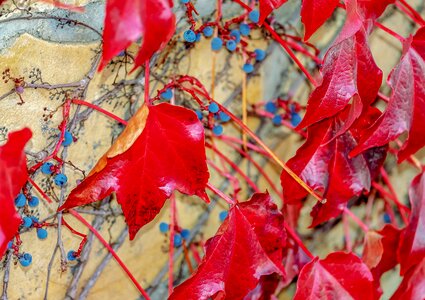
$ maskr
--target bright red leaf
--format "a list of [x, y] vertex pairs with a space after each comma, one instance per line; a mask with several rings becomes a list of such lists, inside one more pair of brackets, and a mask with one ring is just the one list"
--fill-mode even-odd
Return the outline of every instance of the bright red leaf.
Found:
[[412, 267], [421, 261], [425, 256], [425, 176], [423, 171], [422, 173], [413, 179], [409, 190], [409, 194], [411, 206], [411, 213], [408, 225], [407, 226], [402, 233], [400, 239], [400, 243], [398, 251], [398, 257], [401, 265], [400, 272], [402, 275], [408, 271]]
[[324, 24], [327, 19], [330, 18], [339, 3], [339, 0], [303, 0], [301, 10], [301, 19], [305, 27], [304, 40], [308, 40], [315, 31]]
[[370, 128], [365, 131], [358, 147], [353, 151], [352, 155], [356, 155], [365, 150], [374, 147], [384, 145], [395, 139], [408, 130], [409, 135], [398, 154], [398, 160], [401, 162], [420, 149], [425, 146], [425, 124], [423, 121], [425, 118], [425, 45], [425, 27], [422, 27], [414, 37], [406, 40], [402, 59], [389, 76], [388, 83], [392, 88], [393, 91], [386, 109], [383, 115]]
[[394, 255], [394, 249], [397, 249], [400, 235], [400, 230], [390, 224], [386, 224], [382, 230], [376, 231], [370, 231], [366, 234], [364, 246], [362, 259], [371, 271], [374, 277], [378, 282], [382, 275], [384, 273], [392, 269], [399, 263], [396, 255]]
[[[228, 217], [220, 227], [216, 235], [206, 242], [206, 253], [196, 272], [190, 278], [174, 289], [170, 299], [199, 300], [217, 296], [229, 299], [242, 299], [251, 291], [255, 289], [257, 285], [264, 276], [275, 274], [284, 275], [282, 263], [282, 252], [285, 245], [286, 236], [283, 223], [283, 216], [278, 210], [268, 194], [256, 194], [247, 202], [237, 204], [230, 209]], [[264, 285], [263, 289], [268, 290]]]
[[[349, 153], [357, 144], [361, 130], [375, 120], [379, 111], [375, 109], [371, 109], [359, 119], [351, 129], [341, 134], [335, 135], [345, 127], [346, 121], [350, 114], [349, 106], [335, 118], [324, 120], [309, 127], [307, 140], [298, 150], [295, 156], [288, 161], [287, 165], [312, 188], [322, 193], [327, 201], [323, 203], [318, 202], [311, 212], [313, 218], [312, 227], [339, 215], [348, 201], [353, 197], [358, 196], [365, 190], [369, 190], [372, 180], [376, 175], [386, 156], [386, 148], [373, 148], [353, 158], [349, 157]], [[286, 203], [300, 203], [298, 202], [309, 194], [284, 171], [281, 175], [281, 182]]]
[[403, 279], [400, 285], [394, 294], [391, 298], [391, 300], [403, 300], [410, 299], [414, 300], [418, 299], [424, 299], [425, 291], [425, 256], [417, 265], [413, 267], [405, 274]]
[[209, 177], [206, 161], [204, 138], [204, 128], [193, 111], [185, 108], [164, 103], [154, 106], [144, 105], [129, 122], [126, 128], [107, 153], [102, 157], [86, 179], [73, 190], [60, 210], [67, 209], [101, 200], [115, 192], [129, 227], [130, 239], [133, 239], [139, 229], [150, 221], [158, 214], [164, 203], [175, 190], [191, 195], [197, 195], [208, 202], [208, 197], [205, 190]]
[[259, 1], [259, 5], [260, 15], [259, 24], [262, 24], [269, 15], [276, 9], [283, 5], [284, 3], [288, 1], [289, 0], [261, 0]]
[[298, 279], [296, 292], [294, 300], [314, 300], [319, 299], [323, 300], [340, 299], [368, 300], [379, 299], [379, 293], [374, 285], [374, 280], [372, 275], [367, 266], [355, 255], [351, 253], [336, 252], [331, 254], [322, 260], [316, 258], [305, 266], [301, 271]]
[[160, 50], [168, 43], [175, 31], [175, 17], [172, 11], [173, 3], [169, 0], [107, 0], [105, 23], [103, 35], [103, 54], [99, 69], [103, 69], [108, 62], [120, 52], [130, 46], [130, 44], [142, 37], [142, 43], [135, 61], [136, 67], [145, 63], [156, 51]]
[[33, 134], [26, 128], [19, 131], [13, 132], [9, 134], [7, 143], [0, 147], [0, 233], [0, 260], [6, 251], [8, 242], [15, 236], [21, 223], [21, 218], [16, 211], [14, 204], [14, 200], [23, 186], [26, 182], [28, 177], [27, 169], [26, 156], [24, 150], [25, 145]]

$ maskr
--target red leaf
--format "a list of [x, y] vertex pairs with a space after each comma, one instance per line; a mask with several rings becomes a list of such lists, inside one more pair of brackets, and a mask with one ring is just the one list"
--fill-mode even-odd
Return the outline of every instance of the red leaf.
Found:
[[[375, 148], [353, 158], [349, 157], [350, 151], [357, 145], [358, 133], [365, 126], [376, 119], [377, 109], [371, 109], [361, 117], [351, 129], [341, 134], [341, 128], [345, 127], [347, 117], [351, 114], [348, 106], [344, 111], [334, 118], [324, 120], [308, 128], [308, 137], [304, 145], [299, 148], [295, 156], [288, 161], [287, 165], [311, 187], [316, 190], [323, 193], [327, 203], [317, 203], [311, 214], [313, 218], [312, 227], [339, 215], [348, 201], [354, 196], [358, 196], [365, 190], [369, 190], [372, 178], [375, 177], [386, 156], [386, 148]], [[297, 203], [309, 194], [302, 188], [284, 170], [281, 175], [281, 182], [286, 203]]]
[[391, 300], [400, 300], [413, 299], [411, 300], [420, 299], [424, 299], [425, 291], [425, 258], [423, 258], [418, 264], [407, 272], [404, 277], [399, 287], [391, 298]]
[[412, 267], [421, 261], [425, 256], [425, 177], [425, 173], [424, 172], [413, 179], [409, 190], [409, 194], [411, 206], [411, 213], [408, 225], [407, 226], [402, 233], [400, 237], [400, 242], [398, 252], [398, 257], [401, 265], [400, 272], [402, 275], [408, 271]]
[[154, 106], [144, 105], [129, 122], [126, 128], [108, 152], [102, 157], [86, 179], [73, 190], [60, 210], [67, 209], [101, 200], [115, 191], [119, 203], [122, 207], [126, 221], [129, 226], [130, 239], [133, 239], [139, 229], [153, 219], [158, 213], [166, 200], [176, 190], [186, 194], [199, 196], [208, 202], [208, 197], [205, 192], [205, 187], [209, 177], [206, 161], [204, 138], [204, 129], [194, 112], [185, 108], [164, 103]]
[[276, 9], [283, 5], [284, 3], [288, 1], [289, 0], [261, 0], [259, 1], [259, 5], [260, 15], [259, 24], [262, 24], [269, 15]]
[[390, 224], [386, 224], [382, 230], [378, 231], [369, 231], [366, 235], [362, 259], [371, 271], [376, 281], [379, 282], [382, 274], [394, 268], [399, 263], [395, 254], [394, 256], [394, 251], [398, 246], [400, 234], [400, 230]]
[[340, 0], [303, 0], [301, 10], [301, 19], [305, 27], [304, 40], [308, 40], [314, 32], [324, 24], [327, 19], [331, 16], [338, 5]]
[[301, 270], [297, 284], [297, 289], [294, 300], [339, 299], [355, 299], [364, 300], [379, 299], [379, 292], [375, 289], [373, 276], [367, 267], [358, 257], [350, 253], [337, 252], [329, 254], [323, 261], [316, 258], [308, 264]]
[[268, 194], [255, 194], [248, 202], [237, 204], [230, 209], [229, 216], [221, 226], [216, 235], [206, 242], [206, 254], [197, 270], [190, 278], [174, 289], [170, 299], [178, 299], [193, 300], [208, 299], [216, 295], [228, 299], [242, 299], [257, 286], [261, 278], [266, 275], [276, 274], [283, 275], [282, 254], [286, 236], [283, 223], [283, 216], [278, 210]]
[[166, 0], [107, 0], [105, 23], [103, 35], [103, 54], [99, 69], [103, 69], [107, 63], [121, 51], [129, 47], [131, 43], [136, 41], [142, 37], [142, 43], [135, 61], [135, 66], [137, 67], [145, 63], [156, 51], [160, 50], [168, 43], [175, 31], [175, 17], [172, 11], [172, 1]]
[[353, 151], [352, 155], [356, 155], [361, 152], [372, 147], [384, 145], [397, 138], [404, 132], [408, 131], [409, 135], [398, 154], [398, 161], [402, 161], [420, 149], [425, 146], [425, 124], [423, 121], [425, 118], [425, 77], [425, 27], [422, 27], [414, 37], [407, 40], [404, 45], [404, 53], [402, 59], [389, 76], [388, 82], [393, 90], [389, 103], [383, 115], [370, 128], [365, 131], [358, 147]]
[[350, 122], [346, 124], [347, 128], [358, 118], [362, 111], [370, 105], [375, 99], [380, 87], [382, 80], [382, 72], [375, 63], [369, 48], [367, 40], [367, 33], [363, 27], [358, 32], [334, 44], [328, 51], [324, 59], [324, 63], [322, 71], [323, 75], [323, 82], [311, 94], [309, 99], [305, 116], [299, 126], [301, 128], [308, 126], [327, 118], [334, 116], [345, 108], [353, 97], [355, 97], [356, 109], [352, 111]]
[[0, 260], [6, 251], [8, 242], [15, 236], [21, 223], [21, 218], [16, 211], [14, 204], [14, 200], [23, 186], [26, 182], [28, 177], [26, 158], [24, 151], [25, 145], [33, 134], [26, 128], [19, 131], [13, 132], [9, 134], [7, 143], [0, 147], [0, 218]]

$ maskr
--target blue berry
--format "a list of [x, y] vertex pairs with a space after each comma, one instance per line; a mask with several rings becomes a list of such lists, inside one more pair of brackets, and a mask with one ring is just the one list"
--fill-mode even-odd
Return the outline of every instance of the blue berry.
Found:
[[203, 119], [203, 115], [201, 110], [196, 110], [195, 112], [199, 120], [202, 120]]
[[248, 17], [252, 22], [257, 23], [258, 23], [260, 15], [259, 11], [257, 10], [252, 10], [248, 15]]
[[71, 145], [73, 141], [73, 137], [71, 133], [69, 131], [65, 131], [64, 135], [64, 139], [62, 143], [63, 146], [66, 147], [70, 146]]
[[226, 219], [228, 215], [228, 211], [221, 211], [219, 214], [219, 218], [222, 223], [225, 219]]
[[12, 249], [13, 245], [13, 241], [9, 241], [8, 245], [7, 246], [8, 249]]
[[176, 234], [174, 237], [174, 247], [176, 247], [176, 248], [181, 246], [183, 242], [182, 236], [180, 234]]
[[383, 219], [385, 223], [391, 223], [391, 218], [389, 214], [385, 213], [384, 212]]
[[189, 29], [190, 30], [186, 30], [183, 35], [185, 41], [191, 43], [195, 42], [196, 40], [196, 34], [193, 30]]
[[211, 47], [213, 51], [218, 51], [222, 48], [223, 44], [223, 43], [222, 39], [218, 37], [214, 37], [211, 41]]
[[190, 0], [180, 0], [182, 4], [186, 4], [190, 2]]
[[200, 41], [202, 36], [201, 33], [197, 33], [196, 36], [196, 42], [199, 42]]
[[44, 228], [41, 228], [37, 229], [37, 237], [42, 240], [46, 239], [48, 237], [48, 233], [47, 230], [43, 229]]
[[52, 163], [48, 162], [47, 162], [42, 165], [41, 170], [42, 173], [47, 175], [51, 175], [53, 171], [52, 172], [51, 168], [53, 165]]
[[60, 173], [55, 176], [54, 181], [56, 185], [61, 187], [62, 186], [66, 184], [68, 179], [66, 175]]
[[240, 37], [240, 31], [236, 29], [233, 29], [232, 31], [231, 29], [230, 36], [233, 37], [236, 43], [239, 43], [241, 38]]
[[33, 196], [28, 202], [29, 206], [32, 207], [37, 207], [39, 204], [39, 198], [35, 196]]
[[219, 117], [222, 122], [227, 122], [231, 119], [229, 115], [221, 111], [219, 113]]
[[264, 60], [266, 56], [266, 52], [264, 50], [260, 49], [255, 49], [254, 52], [256, 56], [256, 61], [258, 61], [259, 62]]
[[161, 233], [165, 233], [168, 232], [169, 228], [169, 225], [167, 223], [163, 222], [162, 221], [159, 225], [159, 229]]
[[292, 126], [296, 127], [301, 122], [301, 118], [299, 114], [295, 112], [291, 113], [291, 119], [290, 121]]
[[23, 220], [23, 226], [27, 228], [30, 228], [32, 226], [33, 222], [32, 218], [28, 217], [24, 217]]
[[119, 57], [122, 57], [126, 55], [124, 54], [126, 54], [124, 50], [120, 52], [116, 55]]
[[244, 36], [248, 36], [250, 33], [250, 29], [249, 25], [245, 23], [241, 23], [239, 27], [240, 34]]
[[207, 26], [203, 29], [203, 33], [205, 37], [210, 37], [214, 34], [214, 30], [213, 27], [209, 26]]
[[167, 89], [162, 93], [161, 93], [160, 97], [164, 100], [171, 100], [173, 96], [173, 93], [171, 89], [169, 88]]
[[267, 112], [274, 114], [276, 113], [278, 108], [276, 104], [274, 102], [270, 101], [265, 104], [265, 108]]
[[244, 64], [243, 68], [242, 68], [245, 73], [250, 73], [254, 71], [254, 66], [252, 64], [248, 63]]
[[26, 199], [25, 195], [21, 193], [21, 194], [18, 195], [16, 199], [15, 197], [15, 206], [19, 208], [24, 207], [26, 203]]
[[217, 113], [219, 110], [219, 106], [214, 102], [213, 102], [209, 105], [208, 110], [212, 113]]
[[181, 234], [182, 238], [186, 240], [189, 238], [190, 234], [190, 230], [186, 229], [183, 229], [180, 234]]
[[282, 116], [280, 115], [275, 115], [272, 119], [272, 123], [277, 126], [281, 125], [282, 121]]
[[214, 134], [214, 135], [219, 136], [223, 133], [223, 127], [220, 125], [214, 125], [213, 129], [212, 130]]
[[24, 267], [28, 267], [32, 262], [32, 257], [29, 253], [25, 253], [22, 257], [20, 257], [19, 261], [22, 266]]
[[235, 41], [233, 40], [228, 40], [226, 43], [226, 47], [229, 51], [233, 51], [232, 52], [236, 50], [237, 45]]
[[33, 223], [39, 223], [39, 219], [37, 217], [31, 216], [31, 218], [33, 221]]
[[77, 258], [76, 254], [78, 254], [75, 251], [71, 250], [67, 253], [67, 257], [68, 261], [75, 261]]

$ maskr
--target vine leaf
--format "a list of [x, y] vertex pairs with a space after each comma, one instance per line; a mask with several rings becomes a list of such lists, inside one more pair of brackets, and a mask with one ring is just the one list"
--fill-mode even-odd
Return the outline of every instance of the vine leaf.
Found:
[[25, 144], [28, 142], [32, 135], [31, 131], [27, 128], [13, 132], [8, 135], [8, 140], [6, 144], [0, 147], [0, 219], [0, 260], [6, 251], [8, 242], [13, 239], [17, 232], [21, 223], [21, 218], [17, 212], [14, 205], [14, 200], [23, 186], [27, 181], [28, 178], [26, 156], [24, 150]]
[[343, 299], [368, 300], [379, 299], [379, 292], [376, 288], [372, 274], [366, 265], [355, 255], [351, 253], [335, 252], [328, 255], [325, 259], [321, 260], [317, 257], [303, 267], [300, 273], [297, 284], [297, 289], [295, 295], [294, 300], [333, 299]]
[[391, 298], [391, 300], [417, 299], [423, 299], [425, 292], [425, 258], [421, 258], [423, 259], [415, 266], [410, 269], [404, 276], [403, 280], [394, 294]]
[[372, 147], [384, 145], [395, 139], [408, 130], [409, 134], [398, 154], [398, 160], [401, 162], [420, 149], [425, 146], [425, 126], [423, 121], [425, 118], [425, 45], [425, 27], [421, 27], [415, 36], [407, 39], [404, 44], [403, 56], [400, 62], [391, 73], [388, 80], [393, 91], [386, 109], [382, 116], [368, 129], [364, 133], [359, 146], [354, 149], [351, 155], [356, 155], [361, 152]]
[[164, 103], [154, 106], [143, 105], [129, 122], [126, 128], [106, 154], [102, 157], [86, 179], [72, 191], [63, 206], [58, 209], [63, 210], [101, 200], [115, 192], [129, 227], [130, 239], [133, 239], [140, 228], [149, 222], [158, 214], [164, 203], [172, 194], [176, 190], [189, 195], [197, 195], [207, 202], [209, 201], [205, 188], [209, 178], [206, 162], [204, 128], [193, 111], [185, 108]]
[[285, 247], [286, 234], [284, 229], [283, 216], [271, 199], [268, 193], [257, 193], [247, 202], [235, 204], [230, 210], [228, 218], [223, 222], [215, 236], [208, 240], [205, 247], [206, 253], [196, 272], [188, 279], [180, 285], [176, 287], [170, 299], [174, 300], [179, 299], [208, 299], [214, 296], [229, 299], [242, 299], [249, 293], [255, 289], [259, 283], [264, 284], [263, 289], [267, 291], [269, 282], [273, 283], [273, 276], [279, 275], [284, 277], [284, 269], [282, 265], [283, 248]]
[[411, 213], [408, 225], [406, 227], [402, 233], [400, 238], [400, 242], [398, 250], [398, 257], [401, 267], [399, 272], [403, 275], [411, 268], [422, 260], [425, 256], [425, 234], [424, 236], [425, 228], [425, 176], [423, 171], [422, 173], [413, 179], [409, 191], [409, 196], [411, 204]]
[[304, 40], [308, 40], [314, 33], [314, 32], [324, 24], [326, 20], [330, 18], [335, 10], [339, 3], [339, 0], [303, 0], [301, 10], [301, 19], [305, 27]]
[[103, 52], [99, 70], [102, 70], [109, 61], [122, 51], [129, 47], [131, 43], [136, 41], [142, 37], [142, 43], [135, 61], [135, 67], [142, 65], [157, 51], [162, 49], [168, 43], [175, 31], [175, 17], [172, 11], [173, 3], [171, 0], [108, 0], [106, 6], [106, 13], [103, 37]]
[[[307, 140], [298, 150], [295, 156], [288, 161], [287, 165], [311, 187], [323, 193], [327, 201], [323, 203], [318, 202], [310, 213], [313, 218], [312, 227], [339, 215], [343, 210], [345, 205], [352, 197], [361, 195], [362, 191], [370, 189], [371, 181], [377, 174], [386, 157], [386, 147], [374, 148], [352, 158], [348, 155], [357, 144], [360, 132], [369, 126], [377, 117], [381, 113], [377, 109], [371, 108], [346, 132], [336, 135], [345, 125], [352, 109], [348, 106], [345, 110], [335, 117], [324, 120], [309, 127]], [[289, 204], [297, 204], [309, 194], [297, 184], [284, 170], [281, 175], [281, 181], [285, 202]]]
[[401, 231], [390, 224], [386, 224], [380, 231], [370, 231], [366, 234], [363, 252], [362, 259], [371, 271], [376, 281], [379, 282], [382, 274], [392, 269], [399, 263], [396, 255], [394, 255], [394, 249], [397, 249], [399, 243], [400, 233]]
[[289, 0], [261, 0], [259, 1], [259, 5], [260, 15], [259, 24], [262, 24], [265, 20], [273, 11], [273, 10], [277, 9]]

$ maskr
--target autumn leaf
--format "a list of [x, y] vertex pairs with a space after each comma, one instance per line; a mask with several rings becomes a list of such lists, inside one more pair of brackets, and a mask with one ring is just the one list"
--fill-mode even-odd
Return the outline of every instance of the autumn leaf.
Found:
[[423, 257], [421, 261], [410, 269], [404, 276], [402, 281], [400, 285], [394, 294], [390, 299], [393, 300], [419, 299], [424, 299], [425, 291], [425, 257]]
[[325, 259], [321, 260], [317, 257], [303, 267], [300, 273], [297, 284], [297, 289], [295, 295], [294, 300], [339, 299], [370, 300], [379, 299], [379, 293], [375, 286], [373, 277], [367, 266], [355, 255], [351, 253], [335, 252], [328, 255]]
[[175, 31], [175, 17], [172, 11], [173, 3], [169, 0], [108, 0], [106, 6], [106, 13], [103, 37], [103, 52], [99, 70], [102, 70], [109, 61], [132, 43], [142, 37], [142, 43], [135, 61], [135, 67], [139, 66], [145, 63], [155, 52], [160, 50], [168, 43]]
[[366, 233], [362, 258], [362, 259], [371, 271], [376, 281], [379, 281], [383, 273], [387, 272], [393, 268], [399, 263], [396, 255], [394, 255], [394, 249], [397, 249], [400, 235], [400, 230], [390, 224], [386, 224], [380, 231], [370, 231]]
[[369, 148], [385, 145], [408, 130], [409, 134], [398, 154], [398, 160], [401, 162], [420, 149], [425, 146], [425, 124], [423, 121], [425, 118], [425, 45], [425, 27], [422, 27], [413, 38], [411, 37], [405, 41], [403, 55], [402, 59], [389, 76], [388, 83], [391, 87], [393, 91], [386, 109], [382, 116], [368, 129], [364, 133], [359, 146], [353, 150], [352, 155], [356, 155]]
[[316, 30], [324, 24], [326, 20], [330, 18], [339, 3], [339, 0], [303, 0], [301, 10], [301, 19], [305, 27], [304, 40], [308, 40]]
[[21, 218], [17, 212], [14, 205], [14, 200], [23, 186], [26, 182], [28, 177], [27, 169], [26, 156], [24, 150], [25, 144], [28, 142], [32, 135], [31, 131], [26, 128], [19, 131], [16, 131], [9, 134], [7, 143], [0, 147], [0, 233], [0, 260], [6, 251], [8, 242], [13, 239], [17, 232], [21, 223]]
[[164, 103], [154, 106], [143, 105], [129, 122], [126, 128], [106, 154], [102, 157], [86, 179], [73, 190], [60, 210], [68, 209], [101, 200], [115, 192], [129, 227], [130, 239], [133, 239], [140, 228], [149, 222], [158, 214], [164, 203], [172, 194], [176, 190], [189, 195], [197, 195], [208, 202], [208, 197], [205, 190], [209, 177], [206, 161], [204, 138], [204, 128], [193, 111], [185, 108]]
[[[335, 118], [327, 119], [308, 127], [308, 137], [305, 143], [298, 150], [295, 156], [288, 161], [287, 165], [311, 187], [324, 195], [326, 203], [318, 202], [311, 212], [313, 218], [312, 227], [339, 215], [348, 201], [353, 197], [360, 196], [362, 192], [370, 189], [371, 181], [376, 175], [386, 156], [386, 148], [374, 148], [355, 157], [349, 157], [349, 153], [356, 146], [362, 130], [377, 118], [380, 113], [377, 109], [371, 109], [366, 113], [348, 131], [337, 135], [346, 125], [346, 119], [350, 117], [351, 110], [349, 106]], [[295, 182], [284, 170], [281, 175], [281, 181], [285, 202], [289, 204], [296, 204], [309, 194]]]
[[398, 257], [401, 267], [399, 272], [403, 275], [411, 268], [422, 260], [425, 256], [425, 234], [424, 236], [425, 228], [425, 176], [423, 171], [422, 173], [413, 179], [409, 191], [409, 195], [411, 206], [411, 213], [408, 225], [405, 228], [400, 237], [400, 242], [398, 250]]
[[262, 194], [256, 193], [249, 201], [236, 204], [230, 209], [228, 217], [221, 226], [216, 235], [208, 240], [205, 247], [206, 253], [196, 272], [187, 280], [175, 288], [169, 299], [199, 300], [217, 296], [224, 297], [228, 299], [243, 299], [250, 291], [254, 290], [264, 276], [275, 274], [283, 276], [284, 272], [282, 264], [282, 252], [285, 245], [286, 236], [283, 225], [283, 216], [278, 210], [268, 194]]
[[259, 1], [259, 5], [260, 15], [259, 24], [262, 24], [269, 15], [276, 9], [283, 5], [288, 0], [261, 0]]

